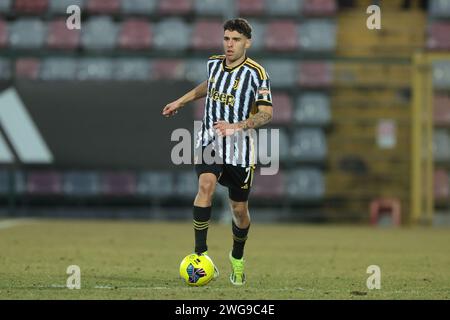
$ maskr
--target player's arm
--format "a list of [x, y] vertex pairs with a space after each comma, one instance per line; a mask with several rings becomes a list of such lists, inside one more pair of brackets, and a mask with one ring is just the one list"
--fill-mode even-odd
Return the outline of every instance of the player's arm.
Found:
[[258, 112], [254, 114], [253, 114], [247, 119], [243, 121], [237, 123], [238, 128], [242, 129], [242, 130], [259, 128], [259, 127], [263, 126], [271, 121], [273, 113], [272, 106], [264, 105], [258, 105]]
[[184, 105], [188, 103], [204, 97], [207, 95], [207, 81], [205, 81], [178, 99], [166, 105], [163, 110], [162, 113], [165, 117], [171, 116], [177, 113], [179, 108], [183, 107]]

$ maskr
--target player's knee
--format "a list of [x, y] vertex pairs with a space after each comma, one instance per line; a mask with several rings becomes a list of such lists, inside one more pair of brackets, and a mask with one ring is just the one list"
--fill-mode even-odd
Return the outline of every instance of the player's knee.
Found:
[[199, 189], [198, 191], [199, 195], [206, 197], [211, 197], [213, 194], [215, 190], [215, 182], [211, 180], [207, 179], [204, 180], [199, 182]]
[[247, 203], [232, 202], [231, 205], [233, 213], [236, 219], [242, 220], [246, 220], [249, 219], [248, 207]]

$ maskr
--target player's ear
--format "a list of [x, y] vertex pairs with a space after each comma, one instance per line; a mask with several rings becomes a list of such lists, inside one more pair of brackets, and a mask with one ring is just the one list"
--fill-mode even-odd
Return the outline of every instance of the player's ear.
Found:
[[245, 49], [249, 49], [250, 48], [252, 44], [252, 40], [250, 39], [246, 39], [245, 48]]

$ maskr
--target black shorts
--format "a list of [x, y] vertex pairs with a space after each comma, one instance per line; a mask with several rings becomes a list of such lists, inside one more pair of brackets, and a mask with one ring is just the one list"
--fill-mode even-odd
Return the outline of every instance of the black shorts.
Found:
[[200, 164], [195, 164], [195, 168], [198, 178], [203, 173], [211, 173], [216, 176], [220, 184], [228, 188], [229, 198], [234, 201], [239, 202], [244, 202], [248, 200], [253, 180], [255, 166], [247, 167], [234, 166], [230, 164], [215, 164], [217, 163], [209, 164], [202, 163]]

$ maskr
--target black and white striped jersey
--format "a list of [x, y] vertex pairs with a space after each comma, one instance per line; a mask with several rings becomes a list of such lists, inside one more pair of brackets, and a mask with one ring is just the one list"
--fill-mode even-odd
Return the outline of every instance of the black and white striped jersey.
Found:
[[232, 68], [226, 66], [224, 55], [217, 55], [209, 58], [207, 63], [208, 81], [208, 88], [202, 125], [197, 137], [196, 148], [205, 147], [211, 145], [214, 151], [224, 163], [237, 166], [248, 167], [256, 164], [253, 132], [242, 131], [230, 137], [220, 138], [216, 135], [213, 125], [216, 121], [223, 120], [233, 124], [245, 120], [253, 113], [257, 112], [257, 105], [263, 105], [272, 106], [272, 100], [269, 76], [263, 67], [248, 57], [239, 65]]

